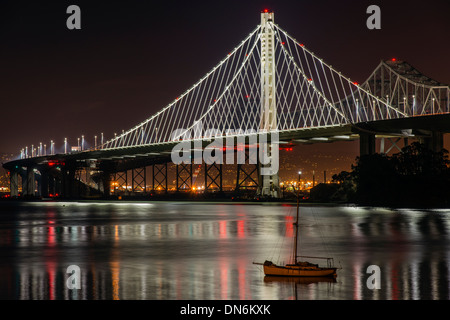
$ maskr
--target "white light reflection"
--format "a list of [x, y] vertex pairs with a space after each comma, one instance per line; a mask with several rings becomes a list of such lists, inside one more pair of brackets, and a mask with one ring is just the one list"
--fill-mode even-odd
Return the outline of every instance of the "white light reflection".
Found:
[[418, 262], [416, 259], [411, 265], [411, 271], [412, 291], [412, 299], [415, 300], [419, 300], [420, 298], [420, 292], [419, 281], [420, 279]]

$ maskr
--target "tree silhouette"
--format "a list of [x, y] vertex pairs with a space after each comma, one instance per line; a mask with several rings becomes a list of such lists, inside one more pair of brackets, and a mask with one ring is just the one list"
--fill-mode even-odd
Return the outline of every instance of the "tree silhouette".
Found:
[[403, 148], [402, 152], [389, 156], [381, 154], [366, 155], [356, 158], [356, 164], [352, 166], [352, 172], [345, 171], [333, 176], [333, 180], [339, 184], [340, 188], [335, 194], [361, 205], [392, 206], [423, 207], [450, 206], [450, 163], [448, 153], [445, 149], [439, 152], [434, 152], [421, 143], [414, 143]]

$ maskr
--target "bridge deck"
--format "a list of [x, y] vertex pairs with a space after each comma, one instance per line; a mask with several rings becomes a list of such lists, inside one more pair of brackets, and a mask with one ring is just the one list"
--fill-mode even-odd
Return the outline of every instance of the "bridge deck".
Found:
[[[371, 133], [379, 135], [405, 135], [405, 130], [411, 129], [408, 133], [409, 136], [425, 136], [428, 132], [435, 131], [443, 133], [450, 133], [450, 114], [440, 114], [436, 115], [420, 116], [398, 119], [385, 120], [347, 125], [331, 126], [319, 128], [303, 129], [293, 130], [280, 132], [280, 141], [283, 143], [292, 143], [296, 144], [354, 140], [359, 138], [359, 132]], [[137, 146], [123, 148], [99, 150], [87, 151], [75, 153], [61, 154], [16, 160], [3, 164], [4, 169], [10, 170], [17, 166], [22, 166], [26, 167], [44, 163], [50, 160], [61, 161], [67, 161], [71, 160], [76, 161], [91, 160], [114, 160], [144, 158], [156, 161], [170, 161], [170, 154], [173, 148], [178, 142], [170, 142], [151, 145]], [[208, 145], [212, 140], [203, 140], [203, 146]]]

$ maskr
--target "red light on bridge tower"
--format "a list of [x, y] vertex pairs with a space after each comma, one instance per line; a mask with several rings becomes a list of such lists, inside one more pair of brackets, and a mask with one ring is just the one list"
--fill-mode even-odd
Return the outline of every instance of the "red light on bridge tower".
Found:
[[273, 11], [267, 8], [265, 8], [265, 9], [261, 11], [262, 16], [265, 16], [267, 21], [273, 21], [273, 13], [274, 15]]

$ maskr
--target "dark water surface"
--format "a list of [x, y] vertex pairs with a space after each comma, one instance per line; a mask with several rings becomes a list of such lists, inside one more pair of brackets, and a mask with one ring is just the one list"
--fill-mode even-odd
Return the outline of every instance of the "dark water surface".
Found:
[[[268, 259], [287, 262], [292, 246], [295, 207], [281, 204], [232, 204], [173, 202], [138, 203], [122, 202], [0, 202], [0, 299], [157, 299], [166, 300], [185, 299], [189, 300], [304, 299], [384, 299], [433, 299], [448, 300], [450, 296], [449, 252], [450, 210], [424, 210], [345, 207], [301, 207], [300, 232], [300, 254], [315, 256], [333, 256], [336, 266], [341, 266], [336, 282], [302, 279], [295, 282], [277, 278], [265, 278], [260, 266], [252, 264]], [[81, 289], [69, 289], [66, 282], [70, 275], [66, 269], [72, 265], [79, 266], [81, 274]], [[367, 281], [371, 274], [366, 271], [371, 264], [380, 267], [380, 289], [368, 289]]]

